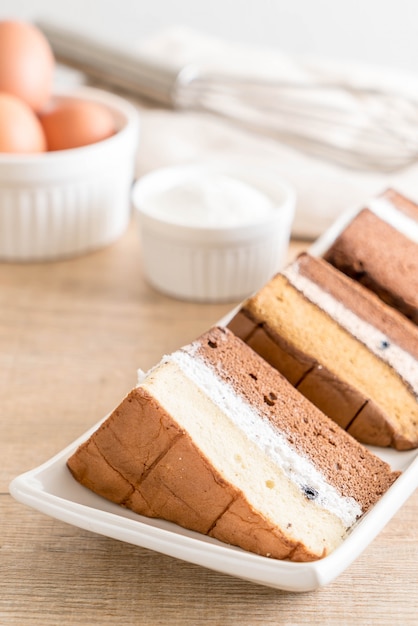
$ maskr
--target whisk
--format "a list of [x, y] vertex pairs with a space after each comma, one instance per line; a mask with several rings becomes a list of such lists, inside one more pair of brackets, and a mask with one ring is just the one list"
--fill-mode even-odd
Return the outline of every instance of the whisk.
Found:
[[418, 160], [418, 101], [386, 90], [352, 85], [348, 82], [318, 79], [293, 81], [229, 73], [209, 72], [193, 64], [175, 69], [143, 54], [125, 51], [48, 23], [39, 23], [40, 27], [48, 38], [58, 60], [83, 70], [86, 74], [106, 84], [176, 109], [202, 111], [220, 116], [272, 140], [277, 140], [307, 154], [350, 168], [391, 172], [407, 167]]

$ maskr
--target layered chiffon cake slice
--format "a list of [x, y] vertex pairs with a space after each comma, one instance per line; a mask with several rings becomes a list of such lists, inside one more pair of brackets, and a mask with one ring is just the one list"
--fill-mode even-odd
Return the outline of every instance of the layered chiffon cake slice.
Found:
[[400, 450], [418, 447], [418, 328], [361, 285], [356, 283], [323, 260], [304, 253], [245, 303], [228, 327], [278, 370], [300, 391], [326, 414], [361, 442], [378, 446], [390, 446]]
[[380, 497], [398, 477], [383, 461], [371, 453], [306, 400], [287, 380], [226, 328], [213, 328], [190, 345], [162, 359], [97, 430], [68, 460], [68, 466], [75, 479], [98, 494], [142, 515], [161, 518], [261, 555], [295, 561], [308, 561], [318, 559], [330, 553], [342, 542], [350, 528]]
[[369, 207], [361, 210], [343, 230], [323, 256], [331, 264], [378, 295], [382, 300], [399, 311], [418, 325], [418, 206], [406, 197], [391, 189], [380, 196], [375, 198], [369, 203]]

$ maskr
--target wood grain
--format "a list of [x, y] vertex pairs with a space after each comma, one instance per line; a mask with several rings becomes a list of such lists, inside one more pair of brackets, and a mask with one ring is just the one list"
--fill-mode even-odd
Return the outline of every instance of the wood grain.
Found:
[[[268, 624], [309, 625], [353, 624], [405, 625], [418, 623], [418, 494], [413, 495], [364, 554], [336, 582], [316, 592], [304, 594], [287, 593], [259, 586], [66, 525], [15, 502], [8, 493], [8, 484], [15, 476], [44, 462], [109, 412], [136, 382], [136, 368], [146, 369], [155, 364], [162, 355], [193, 339], [227, 313], [235, 303], [208, 305], [176, 301], [154, 291], [143, 280], [138, 243], [134, 225], [116, 244], [87, 256], [53, 263], [21, 264], [0, 264], [0, 384], [1, 404], [0, 427], [0, 624], [32, 625], [153, 624]], [[288, 258], [293, 257], [306, 244], [293, 242]]]

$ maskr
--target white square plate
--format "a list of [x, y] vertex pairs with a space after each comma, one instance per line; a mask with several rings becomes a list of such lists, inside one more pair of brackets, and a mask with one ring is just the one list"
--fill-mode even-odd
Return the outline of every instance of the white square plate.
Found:
[[161, 520], [143, 517], [108, 501], [91, 492], [74, 480], [66, 466], [66, 461], [73, 452], [97, 428], [99, 424], [44, 464], [15, 478], [10, 485], [10, 492], [17, 500], [53, 517], [81, 528], [152, 550], [256, 583], [288, 591], [301, 592], [313, 590], [329, 583], [345, 570], [376, 536], [418, 486], [418, 451], [399, 452], [389, 449], [371, 449], [396, 469], [403, 470], [402, 474], [381, 499], [356, 525], [340, 547], [324, 559], [309, 563], [292, 563], [259, 556]]

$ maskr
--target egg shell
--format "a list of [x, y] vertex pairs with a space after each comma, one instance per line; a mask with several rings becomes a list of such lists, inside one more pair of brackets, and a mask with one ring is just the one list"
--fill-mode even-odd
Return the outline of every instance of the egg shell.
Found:
[[36, 112], [41, 110], [50, 97], [52, 89], [55, 60], [50, 46], [46, 38], [38, 28], [30, 23], [18, 21], [0, 21], [0, 90], [16, 96], [24, 100]]
[[11, 153], [31, 153], [44, 152], [46, 149], [46, 139], [41, 125], [36, 115], [26, 103], [13, 95], [6, 93], [0, 93], [0, 152]]
[[101, 104], [95, 102], [78, 99], [56, 99], [47, 110], [40, 115], [40, 120], [43, 127], [47, 142], [48, 150], [53, 151], [80, 147], [101, 141], [115, 134], [116, 130], [115, 120], [110, 110]]

